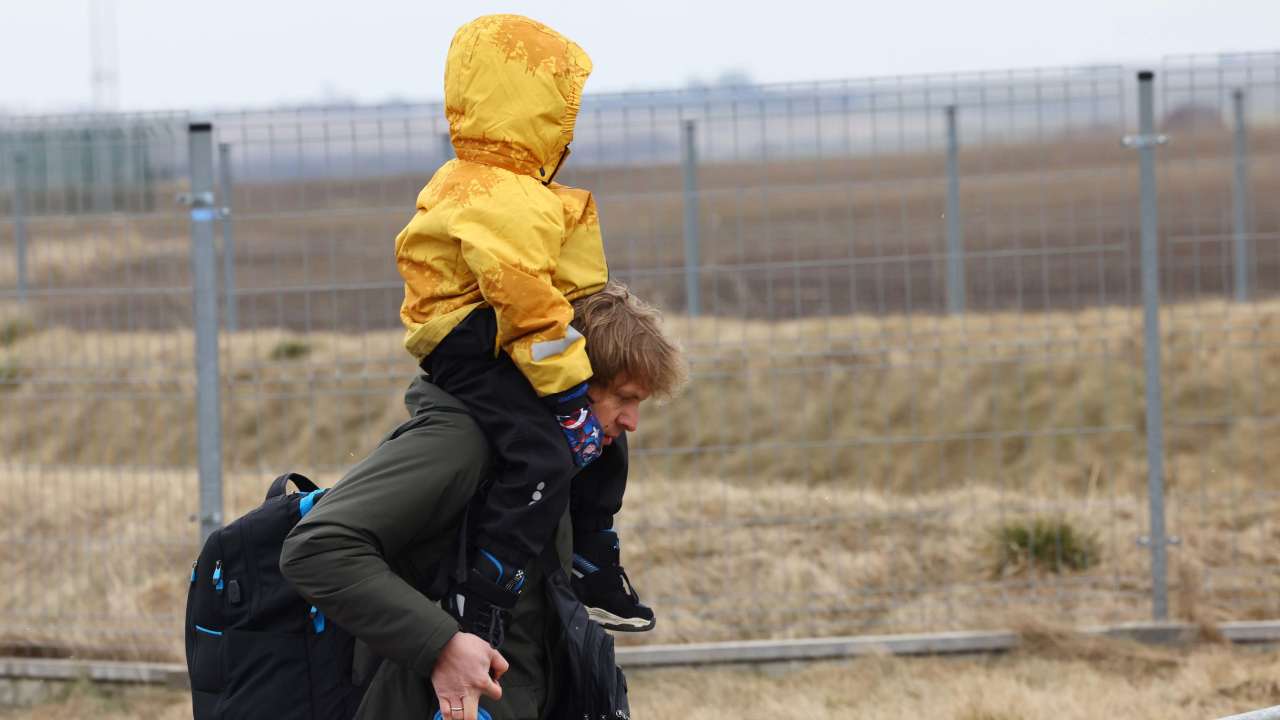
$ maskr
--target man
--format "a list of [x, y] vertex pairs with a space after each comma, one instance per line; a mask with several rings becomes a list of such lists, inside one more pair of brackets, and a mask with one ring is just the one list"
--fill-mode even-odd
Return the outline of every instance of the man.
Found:
[[[411, 418], [343, 478], [290, 533], [281, 556], [281, 570], [302, 596], [359, 639], [355, 672], [359, 676], [373, 664], [367, 651], [386, 660], [377, 668], [357, 718], [430, 718], [438, 708], [445, 720], [476, 720], [481, 695], [495, 720], [547, 718], [555, 706], [565, 666], [558, 625], [544, 595], [542, 572], [535, 566], [527, 576], [525, 591], [512, 611], [502, 655], [478, 636], [463, 632], [454, 618], [424, 594], [438, 576], [441, 563], [448, 561], [467, 509], [490, 472], [490, 454], [484, 437], [462, 404], [419, 375], [405, 394]], [[614, 476], [625, 433], [638, 429], [640, 404], [651, 396], [671, 396], [683, 383], [684, 367], [679, 350], [660, 330], [658, 313], [617, 284], [613, 284], [574, 305], [574, 325], [587, 339], [596, 373], [589, 383], [590, 398], [605, 435], [605, 452], [578, 479], [591, 482], [590, 473]], [[572, 552], [572, 531], [565, 512], [553, 539], [562, 565], [568, 568]]]

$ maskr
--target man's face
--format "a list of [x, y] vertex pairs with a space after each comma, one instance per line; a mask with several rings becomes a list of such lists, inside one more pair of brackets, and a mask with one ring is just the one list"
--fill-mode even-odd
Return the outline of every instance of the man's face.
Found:
[[622, 375], [609, 384], [590, 383], [588, 389], [593, 411], [601, 425], [605, 436], [603, 441], [605, 445], [610, 445], [622, 432], [636, 432], [639, 420], [640, 404], [650, 396], [650, 391], [641, 384], [629, 379], [626, 375]]

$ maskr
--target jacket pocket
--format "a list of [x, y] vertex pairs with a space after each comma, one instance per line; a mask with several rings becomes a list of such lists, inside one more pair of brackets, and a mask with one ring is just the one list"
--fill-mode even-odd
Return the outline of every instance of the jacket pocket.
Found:
[[302, 635], [253, 632], [228, 629], [223, 635], [226, 681], [226, 692], [218, 710], [224, 720], [255, 720], [260, 718], [313, 717], [306, 638]]

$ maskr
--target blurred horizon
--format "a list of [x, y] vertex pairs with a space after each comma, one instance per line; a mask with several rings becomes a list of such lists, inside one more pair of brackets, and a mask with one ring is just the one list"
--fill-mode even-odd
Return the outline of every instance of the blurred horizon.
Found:
[[0, 21], [9, 31], [0, 51], [0, 64], [31, 69], [9, 73], [0, 92], [0, 115], [86, 112], [246, 109], [295, 106], [434, 102], [441, 98], [444, 55], [454, 30], [473, 17], [492, 12], [517, 12], [545, 22], [581, 44], [596, 63], [587, 94], [732, 86], [993, 70], [1150, 63], [1169, 55], [1214, 55], [1273, 49], [1276, 43], [1269, 29], [1280, 25], [1280, 4], [1256, 0], [1128, 0], [1118, 3], [1090, 0], [1056, 8], [1004, 0], [976, 0], [961, 7], [939, 2], [903, 6], [835, 7], [803, 2], [788, 4], [786, 12], [748, 12], [727, 3], [680, 4], [659, 0], [638, 8], [579, 3], [481, 2], [442, 7], [388, 0], [371, 0], [352, 15], [349, 3], [287, 1], [261, 6], [242, 0], [226, 0], [213, 12], [194, 4], [160, 4], [122, 0], [57, 0], [39, 5], [0, 5]]

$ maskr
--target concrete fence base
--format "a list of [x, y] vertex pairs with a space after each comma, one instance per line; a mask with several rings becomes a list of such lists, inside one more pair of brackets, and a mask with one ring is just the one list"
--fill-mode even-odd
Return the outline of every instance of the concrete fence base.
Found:
[[[776, 662], [828, 660], [873, 655], [958, 655], [1002, 652], [1015, 649], [1021, 641], [1018, 632], [1001, 630], [777, 640], [763, 640], [626, 647], [617, 649], [618, 662], [624, 669]], [[0, 658], [0, 678], [17, 680], [66, 681], [86, 680], [94, 682], [148, 684], [186, 688], [189, 677], [183, 664], [39, 658]], [[1137, 623], [1080, 628], [1081, 634], [1131, 639], [1150, 644], [1189, 644], [1202, 636], [1203, 627], [1182, 623]], [[1224, 639], [1238, 644], [1280, 642], [1280, 621], [1224, 623], [1216, 628]], [[1280, 719], [1278, 714], [1260, 717]]]

